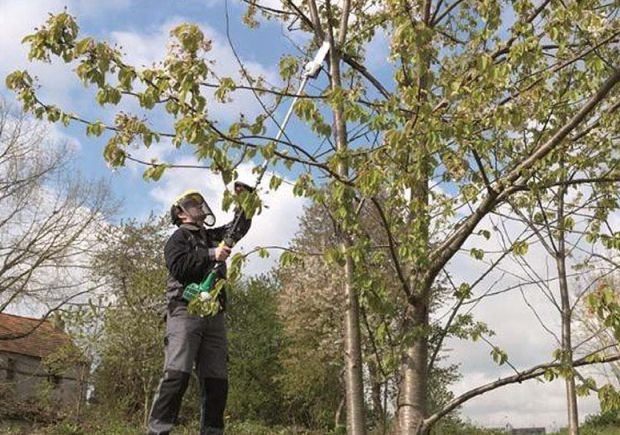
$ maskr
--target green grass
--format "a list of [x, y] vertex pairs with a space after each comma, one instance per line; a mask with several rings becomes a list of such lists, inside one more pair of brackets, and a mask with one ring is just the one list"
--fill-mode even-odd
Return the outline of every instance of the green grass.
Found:
[[[620, 427], [616, 426], [610, 426], [598, 427], [591, 427], [585, 426], [580, 428], [579, 435], [620, 435]], [[569, 433], [565, 430], [549, 434], [547, 435], [566, 435]]]

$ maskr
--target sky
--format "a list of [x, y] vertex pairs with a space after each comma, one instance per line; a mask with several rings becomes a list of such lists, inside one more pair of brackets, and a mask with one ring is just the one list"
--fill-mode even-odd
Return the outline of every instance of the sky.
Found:
[[[238, 67], [226, 39], [226, 3], [222, 0], [186, 0], [179, 2], [156, 0], [0, 0], [0, 78], [12, 71], [26, 68], [40, 78], [42, 99], [93, 119], [108, 119], [111, 112], [93, 104], [92, 93], [81, 85], [67, 66], [56, 63], [50, 65], [32, 64], [27, 61], [27, 48], [19, 43], [22, 38], [45, 21], [49, 12], [57, 13], [65, 8], [78, 19], [82, 33], [119, 44], [130, 62], [136, 65], [149, 65], [163, 58], [170, 28], [185, 21], [199, 24], [214, 45], [211, 54], [221, 75], [239, 76]], [[202, 190], [215, 213], [219, 224], [233, 217], [221, 211], [219, 205], [224, 188], [220, 178], [203, 170], [169, 170], [159, 182], [145, 182], [142, 178], [143, 168], [129, 162], [125, 166], [111, 171], [102, 158], [104, 139], [87, 137], [82, 128], [50, 125], [48, 131], [50, 140], [71, 142], [76, 150], [80, 170], [91, 177], [107, 180], [123, 206], [115, 219], [137, 218], [142, 220], [152, 212], [164, 213], [179, 193], [190, 188]], [[511, 362], [521, 368], [549, 360], [557, 344], [538, 322], [537, 315], [557, 328], [558, 316], [539, 291], [529, 288], [522, 293], [514, 292], [491, 298], [475, 306], [472, 311], [479, 320], [487, 321], [497, 334], [493, 339], [508, 352]], [[565, 425], [564, 386], [562, 382], [546, 383], [531, 381], [501, 389], [469, 402], [462, 408], [462, 415], [475, 423], [498, 428], [510, 423], [514, 426], [545, 426], [549, 429]], [[244, 9], [237, 0], [229, 0], [231, 33], [237, 50], [248, 68], [274, 82], [278, 80], [278, 62], [282, 53], [296, 53], [290, 41], [300, 37], [277, 23], [261, 21], [260, 30], [249, 30], [239, 22]], [[251, 231], [238, 248], [245, 251], [263, 245], [286, 245], [298, 230], [298, 220], [306, 201], [295, 196], [286, 182], [277, 192], [263, 191], [264, 199], [269, 208], [256, 217]], [[511, 373], [509, 368], [498, 368], [491, 360], [489, 347], [483, 342], [449, 341], [448, 361], [460, 364], [462, 377], [455, 387], [456, 394]], [[146, 160], [152, 158], [179, 164], [193, 164], [196, 160], [187, 149], [177, 150], [163, 141], [147, 150], [135, 150], [131, 154]], [[246, 93], [227, 106], [216, 105], [212, 108], [223, 122], [232, 121], [240, 111], [250, 115], [259, 111], [258, 103]], [[380, 35], [368, 45], [369, 68], [378, 75], [389, 76], [387, 41]], [[466, 256], [456, 256], [449, 269], [463, 282], [483, 271], [484, 265]], [[544, 277], [552, 266], [540, 248], [532, 247], [527, 258]], [[268, 271], [275, 259], [269, 259], [252, 259], [246, 271], [249, 275]], [[491, 275], [481, 286], [483, 291], [496, 281], [499, 287], [511, 285], [510, 273]], [[579, 398], [581, 417], [599, 411], [596, 398]], [[255, 176], [248, 165], [240, 167], [241, 179], [252, 184]], [[522, 273], [521, 268], [515, 262], [505, 265], [509, 272]], [[523, 299], [542, 308], [534, 315]], [[11, 101], [14, 97], [2, 86], [0, 95]], [[498, 241], [491, 238], [489, 247], [497, 246]], [[493, 224], [485, 221], [480, 226]]]

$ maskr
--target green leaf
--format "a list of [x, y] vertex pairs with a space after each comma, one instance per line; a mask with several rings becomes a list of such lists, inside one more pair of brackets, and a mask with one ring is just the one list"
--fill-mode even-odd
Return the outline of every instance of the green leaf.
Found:
[[165, 171], [169, 166], [165, 164], [157, 164], [154, 166], [150, 167], [144, 171], [143, 176], [144, 181], [157, 181], [161, 178]]
[[269, 187], [270, 189], [275, 191], [276, 190], [279, 188], [282, 183], [283, 179], [282, 178], [275, 175], [273, 175], [270, 180]]
[[288, 80], [292, 78], [297, 72], [299, 68], [299, 62], [297, 58], [293, 56], [286, 55], [281, 58], [279, 64], [279, 69], [280, 75], [283, 80]]
[[228, 77], [223, 77], [225, 78], [220, 79], [220, 85], [216, 90], [214, 94], [217, 100], [222, 103], [229, 102], [228, 94], [237, 87], [232, 78]]
[[179, 25], [171, 30], [171, 35], [177, 38], [185, 51], [194, 54], [200, 49], [204, 47], [204, 34], [197, 25], [193, 24], [186, 23]]
[[549, 368], [545, 370], [543, 374], [544, 379], [550, 382], [554, 380], [558, 377], [557, 371], [556, 370], [552, 368]]
[[470, 251], [470, 255], [476, 259], [478, 260], [482, 260], [484, 256], [485, 252], [481, 249], [476, 248], [472, 248]]
[[86, 37], [78, 41], [75, 45], [75, 53], [77, 57], [78, 57], [84, 54], [88, 50], [92, 47], [94, 47], [94, 41], [92, 37]]
[[86, 134], [89, 136], [97, 136], [95, 137], [101, 136], [101, 135], [105, 129], [105, 125], [100, 121], [96, 121], [96, 122], [87, 125], [86, 130]]
[[526, 241], [518, 241], [513, 244], [511, 249], [514, 254], [518, 256], [523, 256], [527, 254], [528, 250], [528, 245]]
[[467, 299], [471, 297], [472, 293], [471, 286], [467, 283], [462, 283], [460, 285], [455, 293], [455, 296], [459, 299]]
[[123, 90], [128, 91], [132, 90], [133, 86], [133, 81], [137, 79], [137, 74], [134, 68], [130, 67], [124, 67], [119, 69], [118, 76], [119, 81], [120, 85]]
[[491, 355], [493, 359], [497, 364], [502, 365], [506, 363], [508, 359], [508, 356], [506, 352], [495, 346], [494, 346], [491, 352]]
[[285, 251], [281, 254], [280, 259], [280, 264], [283, 268], [284, 267], [303, 264], [303, 261], [301, 257], [294, 253], [290, 251]]
[[565, 217], [564, 222], [564, 228], [569, 231], [571, 231], [574, 229], [575, 223], [574, 219], [571, 217]]
[[330, 248], [332, 249], [328, 249], [325, 253], [325, 258], [329, 265], [330, 264], [335, 264], [340, 266], [344, 266], [345, 262], [345, 258], [343, 254], [340, 250], [339, 248]]

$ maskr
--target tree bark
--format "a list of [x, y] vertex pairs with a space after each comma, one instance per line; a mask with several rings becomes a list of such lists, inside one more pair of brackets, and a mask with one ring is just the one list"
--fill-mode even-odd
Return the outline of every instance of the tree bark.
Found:
[[[341, 236], [340, 249], [345, 259], [343, 291], [345, 295], [346, 305], [344, 319], [345, 387], [347, 423], [347, 433], [353, 435], [366, 435], [366, 425], [363, 388], [362, 363], [359, 304], [358, 296], [353, 284], [353, 261], [349, 252], [350, 243], [345, 230]], [[345, 1], [343, 7], [343, 15], [341, 19], [338, 46], [334, 36], [332, 26], [328, 27], [328, 36], [331, 47], [329, 54], [330, 75], [331, 77], [330, 86], [333, 91], [342, 88], [341, 80], [339, 46], [345, 41], [349, 2]], [[339, 103], [333, 109], [333, 116], [334, 132], [338, 151], [346, 151], [348, 147], [346, 123], [343, 104]], [[348, 178], [349, 168], [347, 162], [342, 160], [338, 163], [337, 172], [342, 179]], [[331, 4], [327, 2], [327, 12], [331, 17]], [[352, 204], [345, 204], [346, 210], [351, 210]]]
[[[410, 212], [408, 222], [416, 237], [413, 259], [410, 265], [413, 285], [403, 329], [405, 334], [411, 334], [411, 338], [407, 337], [406, 350], [402, 356], [401, 367], [401, 379], [397, 409], [399, 434], [404, 435], [426, 434], [423, 424], [428, 411], [428, 337], [430, 289], [433, 281], [426, 278], [429, 262], [429, 230], [431, 221], [429, 211], [429, 181], [432, 175], [432, 152], [426, 139], [419, 139], [414, 131], [418, 124], [419, 108], [408, 121], [404, 129], [413, 146], [411, 160], [413, 171], [410, 187]], [[420, 49], [420, 61], [417, 66], [418, 80], [418, 103], [420, 108], [427, 103], [431, 79], [430, 75], [431, 53], [427, 51], [432, 41], [428, 40]], [[430, 27], [431, 12], [430, 8], [431, 0], [425, 0], [422, 5], [422, 20], [425, 26]]]
[[341, 401], [339, 403], [337, 409], [335, 413], [334, 422], [334, 426], [337, 430], [337, 428], [341, 427], [341, 421], [342, 411], [344, 408], [345, 402], [345, 398], [343, 397]]
[[398, 400], [398, 432], [402, 435], [412, 435], [429, 433], [423, 429], [423, 423], [427, 413], [428, 383], [428, 341], [424, 331], [428, 322], [428, 311], [426, 307], [416, 306], [409, 310], [405, 326], [407, 331], [414, 331], [413, 345], [408, 346], [402, 357], [402, 377]]
[[572, 361], [573, 359], [571, 329], [572, 313], [570, 302], [566, 270], [566, 255], [564, 217], [564, 196], [566, 192], [566, 187], [561, 185], [558, 195], [558, 243], [556, 257], [556, 262], [559, 280], [561, 305], [562, 343], [562, 361], [571, 371], [565, 379], [568, 420], [568, 431], [569, 435], [578, 435], [579, 431], [578, 414], [578, 408], [574, 374]]
[[382, 397], [382, 382], [381, 382], [379, 370], [376, 363], [372, 359], [368, 358], [367, 364], [369, 375], [370, 390], [372, 403], [372, 408], [376, 418], [380, 418], [383, 422], [384, 417], [384, 413]]
[[[352, 273], [353, 263], [351, 257], [347, 254], [345, 268], [345, 280], [344, 289], [347, 300], [345, 316], [344, 334], [345, 352], [345, 379], [346, 399], [347, 421], [347, 434], [358, 435], [366, 435], [362, 369], [361, 346], [359, 322], [359, 305], [358, 296], [352, 284]], [[346, 244], [343, 243], [342, 248], [346, 250]]]

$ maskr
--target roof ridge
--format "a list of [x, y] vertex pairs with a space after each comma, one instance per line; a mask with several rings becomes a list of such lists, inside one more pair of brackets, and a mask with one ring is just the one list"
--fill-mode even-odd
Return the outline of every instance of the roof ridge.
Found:
[[0, 352], [10, 352], [42, 358], [51, 354], [61, 347], [66, 345], [73, 346], [75, 345], [71, 336], [65, 331], [56, 327], [52, 319], [48, 318], [34, 318], [5, 313], [0, 313], [0, 329], [5, 330], [10, 333], [15, 333], [19, 335], [25, 333], [23, 337], [6, 340], [0, 340]]
[[49, 321], [49, 316], [44, 318], [45, 317], [38, 317], [24, 316], [10, 313], [0, 312], [0, 316], [4, 315], [18, 318], [25, 319], [33, 320], [38, 321], [42, 320], [45, 321]]

